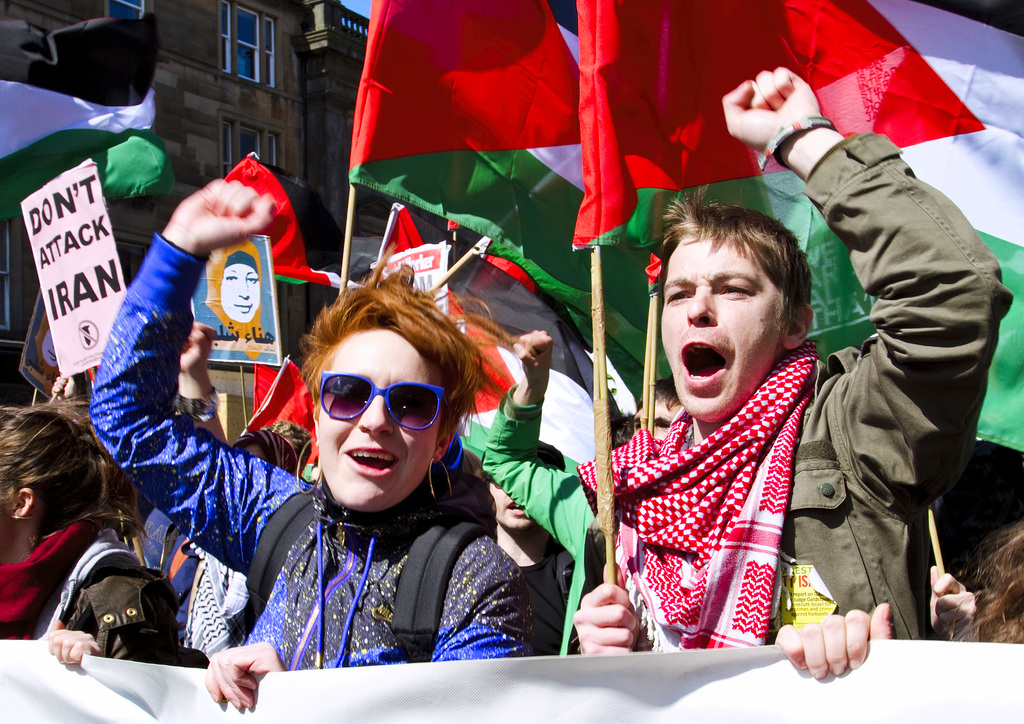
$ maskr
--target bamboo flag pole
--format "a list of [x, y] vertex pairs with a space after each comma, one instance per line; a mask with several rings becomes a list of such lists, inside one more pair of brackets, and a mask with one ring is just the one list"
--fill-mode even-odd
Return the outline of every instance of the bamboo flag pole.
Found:
[[945, 570], [938, 537], [936, 522], [933, 510], [930, 506], [928, 509], [928, 521], [930, 538], [937, 569], [939, 577], [945, 575]]
[[473, 256], [483, 254], [490, 242], [490, 238], [484, 237], [458, 260], [431, 288], [428, 293], [432, 295], [436, 294], [454, 275], [466, 265]]
[[614, 488], [611, 469], [611, 444], [605, 339], [605, 323], [600, 246], [592, 248], [591, 271], [591, 280], [594, 368], [595, 471], [597, 482], [598, 525], [605, 537], [605, 557], [604, 581], [608, 583], [617, 584], [617, 569], [615, 555], [615, 509]]
[[655, 397], [656, 367], [658, 301], [656, 296], [651, 296], [649, 303], [644, 374], [643, 405], [643, 415], [642, 424], [644, 430], [653, 431], [655, 414]]
[[660, 258], [651, 253], [650, 263], [645, 270], [648, 278], [649, 288], [649, 311], [648, 315], [644, 373], [644, 388], [642, 393], [644, 414], [642, 422], [643, 428], [649, 431], [653, 431], [654, 427], [656, 399], [655, 389], [657, 377], [658, 304], [658, 284], [661, 273], [661, 263]]
[[349, 275], [351, 252], [351, 247], [354, 225], [354, 219], [356, 203], [356, 188], [354, 184], [349, 184], [349, 190], [344, 241], [342, 253], [342, 262], [340, 272], [340, 283], [339, 296], [345, 293], [347, 286]]

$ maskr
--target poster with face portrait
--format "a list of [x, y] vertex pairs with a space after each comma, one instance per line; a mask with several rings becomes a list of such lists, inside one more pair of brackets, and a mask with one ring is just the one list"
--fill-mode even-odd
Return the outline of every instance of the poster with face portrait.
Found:
[[20, 372], [30, 383], [44, 395], [50, 396], [54, 382], [59, 375], [58, 362], [42, 297], [38, 295], [21, 357]]
[[210, 361], [266, 364], [278, 366], [281, 361], [278, 315], [270, 240], [268, 236], [252, 236], [241, 244], [212, 253], [194, 294], [192, 303], [195, 319], [212, 327], [216, 336]]

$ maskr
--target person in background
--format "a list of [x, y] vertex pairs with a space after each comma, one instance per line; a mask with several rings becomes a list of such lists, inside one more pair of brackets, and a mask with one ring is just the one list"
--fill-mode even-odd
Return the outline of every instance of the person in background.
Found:
[[[681, 404], [672, 377], [658, 379], [655, 384], [655, 414], [651, 434], [654, 439], [660, 441], [666, 437], [673, 422], [681, 410]], [[640, 429], [643, 412], [642, 407], [634, 417], [634, 433]]]
[[153, 663], [205, 666], [205, 656], [178, 647], [175, 594], [160, 572], [144, 569], [123, 540], [139, 534], [141, 525], [135, 506], [135, 489], [94, 436], [85, 407], [64, 400], [45, 405], [0, 408], [0, 637], [10, 639], [48, 639], [48, 648], [63, 663], [79, 663], [85, 654]]
[[[571, 611], [567, 617], [567, 608], [575, 565], [574, 557], [502, 489], [483, 468], [480, 459], [466, 450], [466, 464], [471, 473], [488, 482], [491, 495], [494, 501], [498, 544], [521, 569], [530, 593], [534, 633], [531, 643], [534, 655], [558, 655], [561, 651], [563, 628], [571, 618]], [[540, 442], [536, 456], [541, 463], [563, 469], [565, 464], [563, 455], [552, 446]], [[600, 580], [600, 565], [591, 565], [584, 586], [584, 592], [591, 591]], [[567, 654], [579, 654], [578, 637], [570, 635]]]

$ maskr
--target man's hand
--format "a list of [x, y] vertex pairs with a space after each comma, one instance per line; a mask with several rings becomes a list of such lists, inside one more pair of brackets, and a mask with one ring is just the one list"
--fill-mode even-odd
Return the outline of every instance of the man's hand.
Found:
[[580, 608], [572, 618], [580, 640], [581, 652], [585, 654], [615, 654], [630, 653], [635, 646], [639, 633], [639, 620], [625, 590], [619, 586], [605, 583], [599, 586], [581, 600]]
[[163, 233], [164, 237], [185, 251], [199, 257], [205, 257], [215, 250], [233, 245], [254, 234], [258, 234], [268, 226], [274, 217], [275, 202], [269, 194], [261, 196], [254, 190], [236, 181], [214, 180], [205, 187], [183, 200], [174, 211]]
[[75, 665], [80, 664], [84, 655], [100, 655], [101, 651], [94, 637], [86, 632], [74, 630], [67, 630], [62, 622], [58, 621], [48, 635], [47, 644], [48, 651], [57, 658], [60, 663], [68, 665]]
[[206, 676], [206, 686], [214, 701], [220, 703], [226, 701], [239, 710], [246, 708], [251, 709], [255, 704], [258, 685], [257, 675], [286, 670], [276, 650], [268, 643], [261, 643], [234, 648], [212, 654]]
[[[771, 139], [782, 128], [802, 118], [820, 114], [820, 106], [810, 86], [802, 79], [787, 69], [779, 67], [774, 71], [761, 71], [754, 80], [747, 80], [723, 97], [723, 108], [728, 129], [732, 136], [758, 152], [763, 152]], [[804, 181], [823, 154], [843, 137], [829, 128], [817, 128], [800, 134], [782, 145], [775, 153]]]
[[938, 575], [937, 569], [934, 565], [931, 569], [932, 594], [930, 602], [931, 620], [932, 628], [939, 637], [948, 640], [974, 640], [973, 622], [976, 611], [976, 603], [975, 594], [969, 591], [950, 574]]
[[549, 380], [553, 346], [553, 340], [546, 331], [534, 331], [521, 336], [513, 349], [522, 362], [525, 376], [513, 393], [513, 401], [521, 407], [536, 404], [543, 400]]
[[879, 604], [870, 617], [866, 612], [857, 610], [849, 612], [846, 616], [830, 615], [820, 624], [809, 624], [798, 630], [792, 625], [784, 626], [778, 633], [776, 644], [783, 650], [795, 667], [809, 671], [815, 679], [822, 680], [830, 673], [837, 677], [849, 669], [858, 669], [867, 658], [870, 640], [892, 639], [889, 604]]

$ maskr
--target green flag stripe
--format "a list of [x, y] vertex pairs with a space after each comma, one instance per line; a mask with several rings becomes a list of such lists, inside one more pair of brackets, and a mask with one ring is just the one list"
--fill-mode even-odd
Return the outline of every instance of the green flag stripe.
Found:
[[175, 181], [162, 140], [149, 130], [129, 130], [118, 133], [87, 129], [77, 129], [58, 132], [0, 159], [0, 218], [13, 218], [21, 215], [20, 202], [59, 174], [88, 158], [96, 162], [105, 197], [110, 199], [169, 193]]

